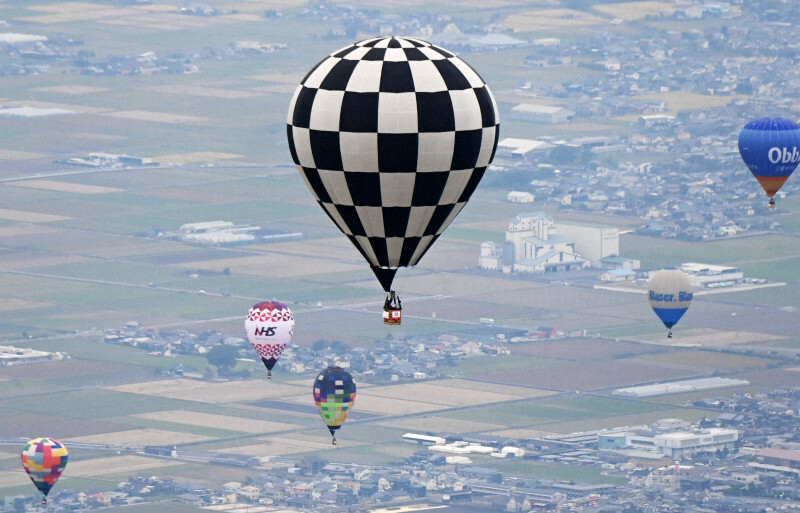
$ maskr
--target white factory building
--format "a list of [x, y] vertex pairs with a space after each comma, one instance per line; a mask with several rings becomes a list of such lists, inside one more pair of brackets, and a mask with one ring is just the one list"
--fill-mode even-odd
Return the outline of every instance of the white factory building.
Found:
[[519, 215], [510, 221], [506, 233], [506, 240], [500, 249], [493, 241], [482, 242], [478, 265], [484, 269], [501, 271], [505, 273], [518, 272], [552, 272], [584, 269], [590, 267], [603, 268], [602, 259], [619, 255], [619, 231], [618, 227], [576, 223], [560, 223], [556, 225], [551, 217], [542, 212], [534, 212]]
[[738, 437], [738, 431], [734, 429], [720, 428], [710, 428], [696, 431], [676, 431], [654, 434], [638, 434], [634, 432], [611, 432], [598, 434], [598, 449], [607, 450], [641, 449], [656, 452], [676, 460], [704, 452], [714, 452], [733, 449]]

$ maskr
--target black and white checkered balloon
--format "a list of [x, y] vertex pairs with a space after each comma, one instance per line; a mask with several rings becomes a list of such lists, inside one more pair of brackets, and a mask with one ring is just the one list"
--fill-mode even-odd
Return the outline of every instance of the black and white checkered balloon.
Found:
[[494, 156], [499, 134], [499, 117], [495, 99], [481, 77], [458, 56], [422, 40], [405, 37], [378, 37], [358, 42], [329, 55], [311, 70], [294, 93], [288, 113], [287, 134], [292, 157], [317, 202], [366, 259], [387, 292], [398, 267], [415, 265], [466, 204]]

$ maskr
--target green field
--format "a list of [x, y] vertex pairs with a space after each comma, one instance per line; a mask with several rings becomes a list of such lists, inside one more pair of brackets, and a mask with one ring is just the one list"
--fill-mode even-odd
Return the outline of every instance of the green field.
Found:
[[[370, 269], [319, 208], [291, 161], [286, 140], [286, 114], [295, 85], [321, 58], [352, 41], [333, 35], [350, 28], [340, 20], [301, 14], [312, 4], [287, 6], [279, 19], [263, 16], [268, 2], [219, 0], [214, 7], [238, 11], [234, 16], [189, 17], [161, 11], [162, 5], [132, 6], [137, 2], [95, 1], [91, 6], [120, 8], [126, 24], [94, 19], [81, 3], [70, 6], [75, 17], [57, 16], [58, 0], [0, 2], [0, 16], [12, 30], [78, 40], [68, 58], [42, 60], [26, 72], [13, 72], [22, 60], [10, 50], [0, 55], [0, 99], [4, 106], [44, 106], [70, 110], [71, 114], [35, 117], [3, 117], [0, 134], [0, 344], [67, 353], [68, 360], [0, 369], [0, 438], [15, 440], [48, 434], [65, 441], [90, 439], [130, 447], [122, 452], [78, 449], [71, 453], [75, 466], [107, 459], [108, 471], [67, 475], [58, 488], [91, 491], [115, 490], [118, 482], [145, 473], [216, 486], [253, 478], [262, 470], [187, 463], [162, 468], [117, 470], [112, 465], [151, 443], [177, 444], [188, 450], [238, 452], [299, 459], [312, 454], [333, 462], [388, 465], [411, 456], [420, 448], [401, 443], [408, 424], [451, 421], [466, 434], [493, 434], [498, 431], [570, 433], [644, 424], [668, 417], [694, 421], [709, 413], [685, 404], [714, 394], [759, 393], [797, 379], [795, 355], [800, 353], [796, 311], [800, 306], [800, 198], [780, 199], [775, 217], [783, 227], [775, 232], [700, 243], [640, 235], [644, 219], [561, 209], [537, 197], [535, 205], [522, 206], [506, 201], [509, 185], [553, 177], [553, 170], [489, 171], [472, 199], [416, 269], [399, 270], [395, 284], [404, 301], [403, 325], [389, 328], [381, 322], [383, 294]], [[294, 343], [306, 348], [323, 339], [370, 350], [386, 339], [412, 337], [434, 346], [443, 335], [465, 342], [492, 340], [498, 334], [517, 336], [542, 325], [587, 336], [509, 344], [511, 355], [457, 359], [430, 371], [431, 379], [455, 387], [460, 399], [476, 391], [520, 387], [532, 393], [472, 404], [407, 395], [401, 383], [387, 382], [391, 371], [358, 377], [362, 398], [374, 391], [372, 418], [347, 423], [335, 448], [310, 399], [314, 368], [297, 375], [281, 370], [267, 383], [259, 361], [239, 361], [235, 370], [251, 371], [253, 379], [218, 383], [172, 379], [161, 372], [179, 365], [202, 372], [212, 367], [201, 355], [168, 357], [102, 342], [104, 333], [132, 321], [161, 330], [219, 331], [226, 337], [244, 337], [243, 318], [252, 303], [273, 298], [289, 303], [298, 321]], [[595, 289], [596, 280], [550, 276], [510, 276], [476, 269], [481, 242], [503, 243], [509, 219], [529, 210], [542, 210], [558, 221], [595, 222], [633, 231], [620, 237], [621, 255], [640, 260], [644, 270], [698, 262], [739, 267], [747, 276], [786, 283], [779, 287], [696, 296], [670, 346], [644, 295]], [[510, 120], [511, 107], [530, 98], [516, 90], [520, 81], [533, 81], [539, 91], [553, 90], [549, 102], [568, 105], [558, 91], [573, 82], [607, 80], [605, 71], [583, 67], [593, 59], [582, 53], [573, 64], [534, 70], [519, 64], [539, 50], [532, 46], [499, 52], [465, 52], [464, 58], [491, 84], [503, 119], [501, 137], [569, 139], [581, 135], [632, 135], [639, 129], [624, 118], [583, 118], [555, 126]], [[299, 241], [230, 246], [197, 246], [163, 236], [187, 223], [219, 220], [260, 226], [266, 230], [304, 234]], [[511, 2], [498, 9], [473, 0], [441, 4], [414, 0], [379, 9], [392, 14], [414, 13], [423, 28], [429, 16], [450, 16], [476, 25], [497, 24], [521, 10], [552, 9], [553, 1]], [[741, 377], [751, 384], [739, 388], [630, 400], [611, 395], [617, 387], [714, 375]], [[475, 463], [517, 476], [624, 485], [596, 469], [485, 457]], [[105, 64], [133, 59], [153, 51], [161, 61], [197, 65], [194, 73], [84, 74], [74, 64], [79, 58]], [[616, 29], [644, 37], [726, 26], [724, 21], [656, 19], [625, 22]], [[164, 166], [129, 169], [98, 169], [64, 165], [58, 161], [95, 152], [135, 155], [155, 159]], [[581, 48], [611, 27], [608, 16], [593, 12], [603, 23], [566, 31], [563, 26], [512, 33], [526, 40], [552, 36], [562, 38], [565, 48]], [[671, 111], [719, 107], [738, 97], [659, 92]], [[233, 53], [237, 41], [288, 43], [288, 50], [264, 55]], [[17, 447], [7, 444], [0, 453], [0, 472], [20, 473]], [[131, 506], [130, 511], [178, 513], [197, 509], [172, 503]], [[664, 162], [675, 155], [644, 152], [623, 155], [625, 162]], [[690, 340], [721, 338], [743, 334], [731, 347], [702, 346]], [[405, 414], [391, 412], [392, 402], [437, 405]], [[31, 486], [0, 485], [0, 495], [32, 495]], [[130, 391], [124, 387], [158, 381], [163, 390]], [[617, 162], [622, 156], [600, 155], [592, 165]], [[352, 4], [378, 13], [373, 1], [359, 0]], [[569, 1], [573, 9], [598, 2]], [[480, 325], [481, 317], [495, 318], [494, 326]]]

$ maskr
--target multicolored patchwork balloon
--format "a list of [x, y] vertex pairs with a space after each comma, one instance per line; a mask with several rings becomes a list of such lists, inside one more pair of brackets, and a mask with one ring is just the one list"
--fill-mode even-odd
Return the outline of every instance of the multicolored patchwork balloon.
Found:
[[283, 352], [287, 343], [291, 341], [294, 331], [294, 320], [293, 313], [285, 304], [275, 301], [266, 301], [254, 305], [249, 311], [245, 321], [245, 328], [249, 341], [259, 354], [261, 359], [268, 371], [268, 379], [271, 379], [271, 370]]
[[687, 275], [679, 269], [670, 268], [659, 270], [650, 278], [648, 295], [650, 306], [668, 329], [668, 338], [672, 337], [671, 329], [681, 318], [687, 310], [693, 297], [693, 289]]
[[68, 452], [65, 446], [56, 440], [49, 438], [37, 438], [26, 443], [22, 451], [21, 458], [22, 465], [36, 487], [44, 496], [42, 503], [46, 503], [46, 497], [66, 467], [68, 459]]
[[351, 375], [345, 370], [338, 367], [329, 367], [324, 370], [316, 377], [313, 389], [314, 401], [333, 438], [331, 443], [336, 444], [335, 432], [340, 428], [352, 408], [356, 395], [356, 385]]

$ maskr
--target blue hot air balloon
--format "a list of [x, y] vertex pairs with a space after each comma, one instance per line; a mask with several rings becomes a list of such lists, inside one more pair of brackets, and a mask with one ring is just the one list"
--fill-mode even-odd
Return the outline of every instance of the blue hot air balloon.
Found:
[[672, 337], [671, 329], [681, 318], [687, 310], [693, 297], [693, 290], [690, 282], [685, 273], [678, 269], [671, 268], [658, 271], [650, 278], [648, 296], [650, 305], [656, 314], [668, 329], [668, 338]]
[[751, 172], [759, 182], [767, 195], [770, 199], [769, 204], [771, 208], [775, 205], [774, 196], [793, 172], [800, 161], [800, 125], [788, 119], [772, 117], [767, 117], [754, 120], [746, 124], [739, 134], [738, 145], [741, 157]]

